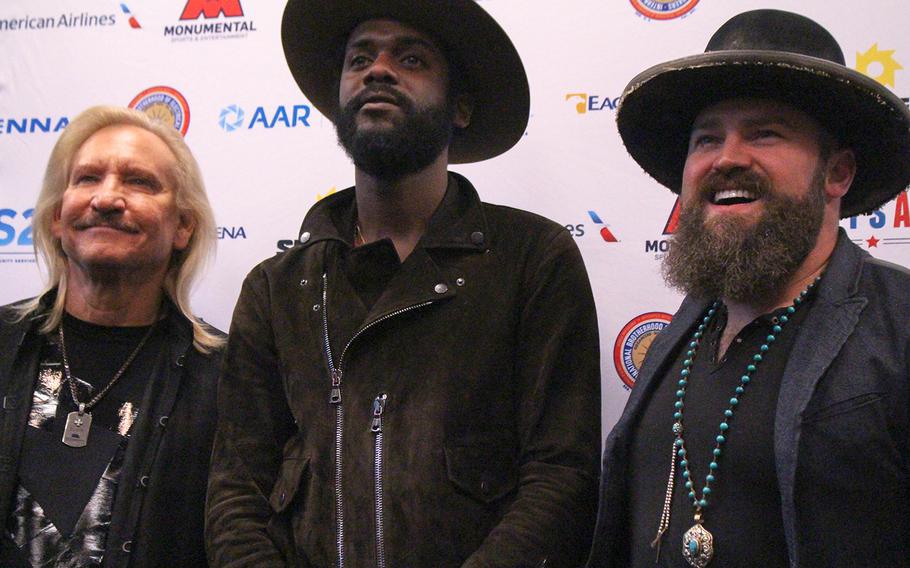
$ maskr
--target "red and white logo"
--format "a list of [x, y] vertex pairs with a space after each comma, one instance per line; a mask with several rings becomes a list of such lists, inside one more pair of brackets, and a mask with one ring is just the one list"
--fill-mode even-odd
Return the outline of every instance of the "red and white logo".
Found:
[[182, 20], [197, 20], [201, 15], [208, 19], [216, 18], [222, 15], [226, 17], [243, 17], [244, 13], [241, 5], [240, 0], [188, 0], [180, 18]]
[[634, 386], [646, 354], [656, 336], [670, 323], [673, 315], [663, 312], [648, 312], [637, 316], [628, 322], [622, 329], [615, 340], [613, 354], [615, 367], [619, 377], [629, 390]]
[[668, 20], [678, 18], [687, 14], [697, 5], [699, 0], [630, 0], [633, 7], [644, 17], [655, 20]]

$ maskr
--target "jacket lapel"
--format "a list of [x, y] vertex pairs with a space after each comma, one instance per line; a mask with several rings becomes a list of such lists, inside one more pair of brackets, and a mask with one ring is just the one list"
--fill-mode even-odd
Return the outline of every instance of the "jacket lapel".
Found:
[[867, 302], [866, 298], [856, 295], [857, 284], [862, 268], [864, 252], [849, 241], [841, 229], [838, 242], [815, 299], [792, 348], [782, 379], [775, 419], [775, 438], [774, 443], [777, 474], [781, 497], [785, 532], [792, 567], [798, 565], [796, 538], [794, 488], [802, 415], [819, 381], [857, 325], [861, 313]]
[[679, 346], [687, 340], [693, 325], [707, 309], [708, 302], [687, 297], [675, 314], [671, 323], [657, 335], [650, 347], [622, 414], [610, 433], [604, 445], [602, 479], [599, 509], [594, 541], [588, 564], [589, 568], [615, 567], [621, 564], [621, 546], [618, 540], [623, 531], [622, 525], [625, 521], [624, 508], [615, 504], [624, 502], [627, 495], [626, 485], [627, 449], [629, 433], [667, 368], [671, 364]]

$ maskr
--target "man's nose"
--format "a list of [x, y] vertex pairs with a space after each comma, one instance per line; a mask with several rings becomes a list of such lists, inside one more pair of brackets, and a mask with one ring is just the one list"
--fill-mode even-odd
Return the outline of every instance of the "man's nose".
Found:
[[728, 135], [721, 144], [712, 166], [716, 171], [726, 172], [735, 169], [741, 168], [746, 169], [751, 165], [752, 158], [746, 143], [741, 137], [734, 135]]
[[91, 205], [94, 210], [101, 212], [108, 212], [119, 211], [125, 209], [126, 203], [126, 197], [119, 179], [114, 176], [106, 176], [101, 183], [97, 185], [91, 201]]
[[364, 79], [364, 83], [380, 82], [393, 84], [397, 83], [397, 73], [395, 69], [395, 63], [394, 56], [388, 52], [382, 51], [376, 57], [371, 64], [367, 74]]

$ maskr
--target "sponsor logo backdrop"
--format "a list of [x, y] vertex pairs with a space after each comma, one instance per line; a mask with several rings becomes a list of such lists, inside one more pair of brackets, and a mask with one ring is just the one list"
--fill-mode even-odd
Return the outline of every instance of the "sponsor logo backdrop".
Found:
[[[293, 245], [302, 216], [318, 198], [352, 184], [354, 170], [336, 143], [332, 126], [300, 93], [284, 62], [279, 33], [283, 3], [248, 0], [6, 0], [0, 3], [0, 234], [0, 302], [5, 303], [35, 294], [40, 288], [40, 272], [32, 254], [30, 218], [49, 152], [61, 129], [81, 110], [94, 104], [144, 105], [147, 111], [176, 117], [201, 165], [217, 218], [219, 255], [193, 297], [196, 312], [226, 330], [242, 279], [256, 263]], [[910, 15], [892, 0], [871, 0], [861, 5], [817, 0], [658, 1], [654, 0], [533, 2], [518, 0], [482, 0], [482, 5], [504, 25], [523, 57], [531, 82], [531, 117], [526, 136], [511, 152], [485, 163], [452, 167], [472, 179], [485, 200], [525, 208], [554, 219], [574, 236], [585, 258], [598, 305], [602, 348], [604, 432], [618, 419], [644, 352], [664, 319], [643, 316], [674, 312], [682, 298], [663, 284], [658, 267], [675, 224], [675, 196], [645, 175], [625, 152], [614, 125], [615, 106], [626, 81], [653, 63], [702, 51], [712, 31], [737, 12], [768, 6], [798, 11], [824, 24], [842, 44], [848, 64], [882, 82], [902, 97], [910, 96]], [[842, 222], [855, 242], [878, 257], [910, 266], [910, 207], [905, 193], [876, 213]]]

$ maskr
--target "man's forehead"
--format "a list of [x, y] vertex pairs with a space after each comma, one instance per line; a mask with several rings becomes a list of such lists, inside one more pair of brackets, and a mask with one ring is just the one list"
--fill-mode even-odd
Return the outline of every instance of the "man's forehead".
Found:
[[745, 98], [736, 98], [723, 100], [707, 106], [699, 112], [693, 123], [693, 129], [715, 127], [725, 123], [742, 124], [746, 125], [780, 123], [797, 128], [803, 128], [814, 129], [819, 128], [819, 123], [810, 115], [787, 102], [773, 99]]
[[99, 167], [110, 164], [120, 171], [142, 171], [163, 176], [172, 184], [176, 181], [176, 171], [178, 167], [178, 158], [167, 142], [154, 132], [136, 125], [126, 124], [113, 124], [102, 128], [91, 134], [79, 147], [73, 156], [70, 165], [70, 174], [79, 167]]
[[437, 52], [443, 53], [435, 40], [427, 34], [403, 22], [389, 18], [378, 18], [363, 21], [355, 27], [349, 35], [346, 44], [347, 49], [354, 47], [383, 43], [402, 44], [400, 43], [421, 44]]

